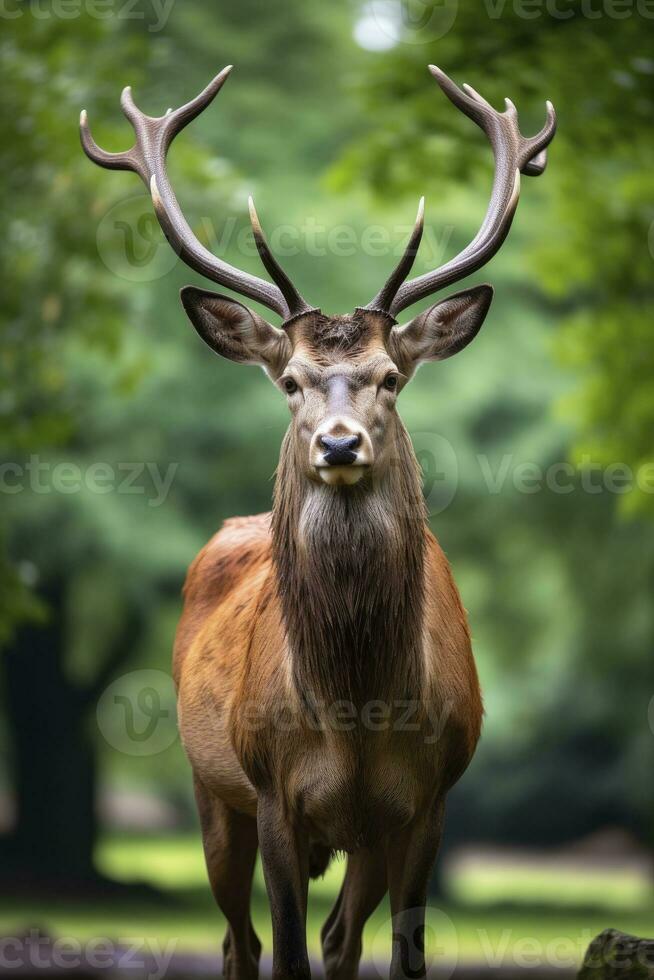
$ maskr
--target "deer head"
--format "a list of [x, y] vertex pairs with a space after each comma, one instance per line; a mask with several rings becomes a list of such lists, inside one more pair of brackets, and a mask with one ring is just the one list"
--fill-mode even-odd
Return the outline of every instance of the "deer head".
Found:
[[397, 396], [422, 362], [446, 359], [464, 348], [477, 334], [487, 314], [493, 295], [490, 285], [477, 286], [439, 301], [402, 326], [395, 318], [402, 310], [477, 271], [491, 259], [506, 238], [518, 203], [521, 175], [541, 175], [546, 165], [546, 148], [555, 134], [556, 116], [548, 101], [546, 124], [536, 136], [527, 139], [520, 134], [515, 106], [507, 99], [505, 112], [499, 113], [469, 85], [460, 89], [438, 67], [429, 69], [446, 96], [482, 129], [491, 143], [495, 161], [495, 176], [487, 214], [476, 236], [457, 256], [439, 268], [407, 281], [423, 233], [424, 199], [420, 203], [414, 229], [401, 260], [372, 301], [348, 315], [327, 316], [304, 300], [270, 251], [251, 198], [250, 217], [258, 253], [273, 282], [243, 272], [214, 256], [198, 241], [183, 215], [166, 172], [166, 153], [174, 137], [215, 98], [232, 69], [229, 65], [191, 102], [159, 118], [148, 117], [135, 106], [129, 86], [123, 92], [120, 105], [135, 129], [136, 143], [128, 152], [110, 153], [101, 149], [92, 138], [84, 110], [80, 118], [82, 147], [92, 161], [108, 169], [131, 170], [140, 175], [150, 191], [155, 212], [169, 244], [189, 267], [215, 282], [268, 307], [283, 319], [278, 328], [235, 299], [191, 286], [182, 289], [182, 303], [197, 332], [214, 351], [231, 360], [261, 366], [287, 399], [292, 416], [291, 432], [297, 466], [309, 480], [335, 485], [352, 485], [382, 472], [389, 464], [397, 421], [395, 406]]

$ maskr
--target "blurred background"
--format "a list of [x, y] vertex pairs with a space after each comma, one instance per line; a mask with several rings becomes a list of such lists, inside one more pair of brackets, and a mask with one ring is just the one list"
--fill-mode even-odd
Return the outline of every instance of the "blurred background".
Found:
[[[420, 193], [427, 197], [427, 230], [415, 268], [422, 273], [457, 252], [480, 227], [492, 181], [492, 157], [482, 134], [448, 102], [425, 70], [429, 62], [477, 88], [497, 107], [510, 95], [527, 136], [542, 126], [546, 97], [558, 108], [559, 128], [544, 177], [523, 179], [522, 201], [509, 240], [478, 281], [492, 280], [497, 298], [478, 340], [456, 359], [423, 368], [399, 405], [419, 452], [433, 528], [449, 557], [469, 615], [488, 714], [478, 755], [450, 799], [445, 845], [431, 892], [432, 951], [442, 964], [480, 964], [506, 976], [526, 967], [572, 972], [592, 936], [608, 925], [643, 935], [653, 932], [654, 766], [654, 257], [654, 8], [644, 0], [370, 0], [218, 0], [5, 0], [0, 45], [5, 77], [0, 93], [3, 292], [0, 359], [0, 932], [5, 939], [103, 945], [116, 952], [134, 938], [137, 959], [158, 949], [216, 969], [223, 926], [206, 883], [188, 768], [177, 736], [169, 664], [185, 568], [225, 517], [267, 510], [288, 409], [261, 373], [213, 357], [188, 325], [177, 297], [180, 286], [196, 280], [167, 248], [137, 177], [95, 169], [80, 151], [76, 120], [85, 106], [98, 143], [116, 151], [131, 145], [131, 129], [119, 111], [120, 88], [130, 83], [138, 105], [153, 116], [190, 99], [228, 62], [237, 68], [215, 103], [176, 140], [169, 169], [197, 236], [232, 263], [261, 274], [247, 223], [247, 195], [252, 191], [275, 250], [303, 293], [328, 312], [348, 311], [374, 294], [403, 247]], [[308, 926], [313, 952], [343, 871], [337, 863], [313, 891]], [[390, 943], [389, 912], [382, 906], [367, 929], [364, 957], [383, 968]], [[255, 926], [270, 951], [268, 912], [260, 874], [255, 895]]]

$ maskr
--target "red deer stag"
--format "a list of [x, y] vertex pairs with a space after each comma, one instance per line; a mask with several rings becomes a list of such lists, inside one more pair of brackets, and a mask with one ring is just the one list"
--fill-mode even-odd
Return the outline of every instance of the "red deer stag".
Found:
[[234, 361], [261, 366], [287, 400], [292, 420], [282, 445], [271, 514], [228, 520], [190, 566], [174, 656], [181, 734], [193, 771], [209, 877], [215, 898], [229, 923], [224, 948], [224, 976], [241, 980], [256, 979], [261, 948], [250, 918], [250, 893], [257, 849], [261, 854], [273, 921], [273, 975], [278, 980], [310, 978], [306, 941], [308, 879], [324, 872], [334, 851], [348, 852], [347, 868], [341, 891], [321, 935], [328, 980], [356, 978], [364, 924], [388, 890], [393, 918], [392, 979], [425, 977], [424, 912], [429, 875], [439, 847], [445, 796], [470, 763], [480, 732], [482, 704], [465, 614], [446, 559], [428, 527], [417, 460], [396, 409], [397, 397], [422, 362], [445, 359], [463, 349], [478, 333], [493, 299], [490, 285], [479, 285], [440, 301], [401, 327], [395, 318], [402, 310], [478, 270], [497, 252], [509, 230], [518, 203], [521, 174], [539, 175], [546, 166], [546, 149], [555, 132], [555, 113], [548, 102], [546, 125], [535, 138], [522, 137], [513, 103], [500, 113], [469, 86], [459, 89], [441, 70], [429, 68], [445, 95], [483, 130], [494, 152], [495, 174], [489, 208], [479, 232], [461, 253], [441, 267], [407, 281], [423, 229], [423, 202], [403, 257], [373, 301], [349, 315], [327, 316], [303, 299], [270, 251], [251, 200], [250, 215], [259, 256], [275, 284], [239, 270], [212, 255], [195, 236], [180, 209], [166, 171], [166, 153], [174, 137], [213, 100], [229, 74], [228, 67], [192, 102], [157, 119], [140, 112], [126, 87], [121, 104], [136, 133], [136, 145], [127, 152], [107, 153], [94, 142], [82, 112], [81, 133], [84, 152], [101, 167], [136, 171], [150, 189], [155, 213], [172, 247], [194, 271], [272, 309], [283, 321], [278, 328], [234, 299], [190, 286], [181, 291], [182, 304], [199, 335], [214, 351]]

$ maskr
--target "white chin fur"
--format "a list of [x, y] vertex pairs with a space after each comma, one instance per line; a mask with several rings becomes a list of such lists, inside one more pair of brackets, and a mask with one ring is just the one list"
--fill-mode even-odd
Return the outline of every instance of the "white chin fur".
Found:
[[366, 467], [359, 465], [349, 465], [345, 466], [336, 466], [322, 467], [318, 468], [318, 472], [322, 481], [331, 486], [354, 485], [360, 480], [365, 471]]

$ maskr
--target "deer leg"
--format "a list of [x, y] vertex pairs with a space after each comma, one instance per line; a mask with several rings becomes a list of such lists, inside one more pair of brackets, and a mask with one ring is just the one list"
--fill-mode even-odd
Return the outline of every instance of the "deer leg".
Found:
[[227, 980], [257, 980], [261, 945], [252, 925], [250, 914], [250, 897], [257, 850], [257, 829], [255, 820], [233, 810], [209, 792], [197, 779], [195, 785], [196, 800], [200, 817], [205, 857], [211, 888], [217, 904], [227, 919], [228, 927], [223, 946], [223, 977]]
[[363, 929], [367, 920], [382, 899], [387, 889], [386, 857], [383, 851], [363, 849], [349, 856], [344, 881], [336, 903], [322, 930], [322, 946], [327, 980], [356, 980], [361, 953]]
[[439, 801], [434, 809], [416, 819], [398, 835], [389, 841], [388, 856], [388, 874], [393, 933], [393, 947], [390, 980], [420, 980], [426, 976], [424, 938], [425, 908], [429, 878], [437, 854], [442, 832], [443, 802]]
[[308, 839], [297, 830], [288, 820], [279, 801], [270, 795], [259, 798], [257, 819], [262, 862], [271, 911], [273, 934], [273, 980], [312, 980], [306, 942], [306, 923], [309, 871], [309, 850]]

